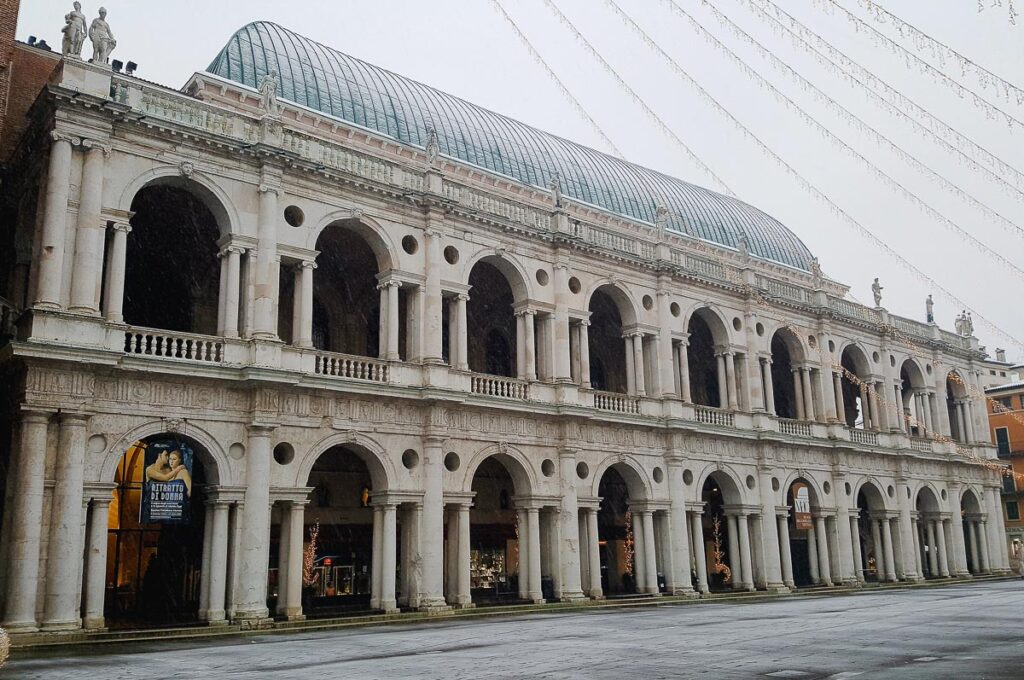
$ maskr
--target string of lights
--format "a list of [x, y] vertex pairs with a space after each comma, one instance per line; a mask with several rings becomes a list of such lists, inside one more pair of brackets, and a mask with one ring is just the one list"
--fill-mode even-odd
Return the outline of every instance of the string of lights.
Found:
[[549, 79], [553, 81], [560, 93], [570, 102], [574, 109], [598, 135], [607, 148], [618, 158], [625, 159], [623, 154], [581, 103], [572, 93], [534, 46], [498, 0], [491, 0], [491, 4], [495, 9], [510, 26], [520, 41], [526, 48], [531, 57], [544, 69]]
[[[977, 108], [981, 109], [989, 120], [1002, 119], [1011, 130], [1024, 126], [1024, 122], [1005, 110], [991, 103], [975, 91], [961, 84], [943, 72], [876, 29], [872, 26], [834, 0], [814, 0], [813, 5], [824, 8], [828, 12], [837, 11], [853, 24], [858, 31], [862, 31], [872, 40], [875, 47], [885, 49], [902, 60], [908, 69], [915, 68], [923, 75], [929, 75], [933, 80], [942, 84], [953, 92], [961, 99], [968, 100]], [[1019, 98], [1017, 104], [1024, 103], [1024, 98]]]
[[957, 156], [964, 164], [1000, 185], [1007, 193], [1019, 198], [1024, 197], [1024, 174], [952, 127], [824, 39], [812, 29], [797, 20], [771, 0], [735, 0], [755, 16], [765, 22], [779, 37], [788, 37], [791, 43], [801, 48], [813, 57], [818, 64], [840, 79], [865, 92], [870, 100], [898, 119], [905, 120], [942, 149]]
[[[947, 61], [953, 61], [960, 67], [962, 76], [972, 75], [984, 90], [991, 85], [998, 94], [1008, 101], [1015, 99], [1018, 105], [1024, 104], [1024, 91], [1003, 79], [902, 19], [872, 0], [859, 0], [860, 4], [878, 23], [892, 25], [902, 37], [911, 41], [919, 52], [927, 51], [945, 67]], [[1011, 1], [1010, 13], [1011, 23], [1015, 23], [1016, 14]], [[829, 0], [835, 4], [837, 0]], [[996, 0], [1000, 5], [1002, 0]]]
[[677, 135], [636, 91], [632, 89], [622, 77], [603, 57], [596, 49], [576, 28], [551, 0], [543, 0], [546, 6], [550, 9], [563, 25], [567, 26], [586, 50], [603, 68], [644, 112], [655, 124], [661, 132], [671, 139], [684, 153], [687, 157], [715, 182], [728, 196], [735, 197], [734, 193], [726, 182], [720, 177]]
[[[871, 231], [850, 215], [785, 161], [737, 119], [696, 81], [673, 59], [653, 41], [648, 45], [664, 56], [678, 76], [696, 91], [699, 97], [733, 124], [736, 130], [757, 146], [760, 151], [770, 158], [814, 198], [825, 205], [838, 219], [850, 227], [910, 273], [948, 300], [954, 303], [955, 308], [966, 309], [971, 308], [953, 293], [923, 272]], [[977, 320], [995, 334], [1024, 351], [1024, 345], [981, 314], [972, 309]], [[578, 30], [565, 16], [553, 8], [578, 39], [583, 38]], [[551, 0], [544, 1], [551, 8]]]
[[[728, 58], [750, 78], [754, 79], [762, 89], [766, 90], [846, 155], [859, 161], [877, 178], [898, 194], [916, 206], [933, 220], [969, 243], [987, 257], [999, 263], [1024, 280], [1024, 270], [988, 246], [883, 170], [840, 138], [797, 103], [773, 85], [744, 60], [709, 31], [691, 14], [685, 10], [674, 0], [663, 0], [676, 14], [685, 19], [694, 31]], [[857, 130], [867, 135], [921, 172], [930, 176], [941, 185], [944, 189], [980, 206], [987, 212], [999, 219], [1000, 225], [1012, 231], [1024, 233], [1020, 227], [979, 202], [895, 144], [889, 139], [855, 116], [797, 73], [723, 15], [706, 0], [700, 3], [733, 28], [738, 35], [746, 36], [747, 42], [773, 63], [777, 62], [806, 88], [837, 111], [845, 114]], [[612, 0], [606, 1], [636, 30], [644, 42], [655, 42]]]
[[[1013, 0], [1007, 0], [1008, 12], [1008, 20], [1011, 25], [1016, 25], [1016, 18], [1018, 14], [1015, 9]], [[985, 9], [984, 0], [978, 0], [978, 13], [982, 13]], [[1003, 6], [1002, 0], [994, 0], [992, 7]]]

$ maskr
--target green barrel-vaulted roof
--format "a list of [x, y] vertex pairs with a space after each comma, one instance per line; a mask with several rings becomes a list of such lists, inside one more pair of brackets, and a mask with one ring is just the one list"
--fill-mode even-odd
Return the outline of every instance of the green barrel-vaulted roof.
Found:
[[209, 66], [209, 73], [255, 88], [270, 70], [279, 73], [279, 97], [411, 145], [425, 146], [429, 127], [435, 128], [442, 154], [536, 187], [548, 187], [556, 171], [560, 176], [563, 195], [629, 218], [654, 223], [657, 202], [664, 202], [671, 213], [669, 228], [728, 247], [737, 247], [739, 234], [746, 233], [751, 254], [808, 271], [813, 256], [799, 238], [778, 221], [748, 204], [550, 134], [405, 77], [347, 55], [270, 22], [250, 22], [235, 33]]

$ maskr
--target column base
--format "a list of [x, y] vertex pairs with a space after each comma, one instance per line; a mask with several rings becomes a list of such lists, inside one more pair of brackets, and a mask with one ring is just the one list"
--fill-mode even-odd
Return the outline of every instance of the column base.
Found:
[[417, 609], [417, 611], [431, 615], [443, 615], [451, 611], [451, 607], [447, 604], [443, 598], [422, 598]]
[[859, 587], [863, 584], [860, 581], [854, 578], [852, 579], [848, 578], [842, 580], [841, 585], [845, 587]]
[[563, 592], [558, 599], [558, 601], [564, 603], [577, 604], [586, 602], [588, 599], [586, 595], [581, 591], [575, 591], [571, 592]]
[[676, 587], [671, 590], [669, 594], [676, 596], [691, 598], [699, 598], [699, 592], [690, 587]]
[[589, 595], [590, 599], [595, 601], [604, 600], [605, 598], [603, 591], [597, 590], [596, 591], [592, 589]]
[[538, 605], [546, 604], [546, 600], [543, 598], [531, 598], [528, 600], [531, 604]]
[[205, 624], [209, 627], [218, 627], [227, 626], [229, 622], [227, 619], [222, 617], [223, 618], [207, 620]]
[[778, 583], [780, 584], [767, 584], [765, 587], [765, 591], [770, 593], [781, 594], [787, 594], [792, 592], [791, 588], [784, 584]]
[[82, 619], [74, 619], [63, 621], [59, 621], [43, 622], [40, 628], [40, 632], [56, 632], [74, 630], [79, 630], [82, 626]]
[[34, 633], [40, 631], [35, 621], [27, 621], [25, 622], [4, 622], [0, 626], [10, 634]]
[[104, 617], [85, 617], [82, 621], [82, 628], [93, 632], [102, 632], [107, 630]]
[[453, 605], [453, 608], [461, 610], [466, 609], [471, 609], [476, 608], [476, 603], [470, 602], [458, 602]]

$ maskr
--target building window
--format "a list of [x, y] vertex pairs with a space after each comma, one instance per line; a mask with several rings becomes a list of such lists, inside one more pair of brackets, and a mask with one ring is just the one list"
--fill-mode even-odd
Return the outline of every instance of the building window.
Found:
[[1007, 397], [1002, 397], [997, 399], [998, 403], [1007, 409], [1013, 409], [1013, 403], [1012, 396]]
[[1014, 475], [1011, 471], [1009, 474], [1005, 474], [1002, 476], [1003, 488], [1003, 493], [1008, 494], [1012, 494], [1016, 493], [1016, 489], [1015, 484]]
[[1016, 521], [1020, 520], [1020, 512], [1018, 503], [1016, 501], [1006, 502], [1006, 512], [1007, 520], [1012, 521]]
[[999, 427], [995, 429], [995, 433], [997, 448], [997, 457], [1006, 459], [1009, 458], [1011, 452], [1008, 427]]

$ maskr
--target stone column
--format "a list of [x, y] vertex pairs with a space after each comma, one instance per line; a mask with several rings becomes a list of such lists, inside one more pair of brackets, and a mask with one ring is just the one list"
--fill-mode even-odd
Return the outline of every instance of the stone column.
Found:
[[790, 589], [795, 588], [795, 583], [793, 574], [791, 548], [788, 524], [788, 510], [786, 514], [776, 514], [779, 543], [783, 584]]
[[688, 362], [688, 340], [684, 339], [678, 343], [679, 362], [680, 390], [681, 399], [687, 403], [692, 403], [690, 380]]
[[845, 400], [843, 392], [842, 381], [842, 373], [833, 373], [834, 387], [837, 414], [837, 418], [842, 424], [846, 424]]
[[709, 593], [706, 555], [704, 542], [702, 520], [702, 512], [698, 511], [694, 511], [691, 515], [691, 530], [692, 542], [694, 550], [694, 561], [697, 579], [697, 589], [703, 594]]
[[[277, 579], [278, 589], [276, 607], [276, 615], [283, 617], [286, 605], [289, 563], [288, 548], [290, 544], [290, 535], [291, 525], [289, 519], [289, 505], [286, 501], [279, 504], [280, 512], [279, 535], [278, 540]], [[208, 506], [208, 517], [212, 518], [212, 507]]]
[[298, 290], [297, 321], [293, 330], [293, 335], [296, 339], [297, 346], [305, 348], [312, 348], [313, 344], [312, 338], [313, 322], [313, 272], [317, 266], [314, 261], [302, 261], [299, 266], [297, 286]]
[[821, 574], [819, 567], [818, 556], [817, 539], [815, 529], [812, 522], [812, 526], [807, 530], [808, 546], [807, 544], [809, 569], [812, 583], [819, 586], [822, 583]]
[[739, 589], [743, 587], [744, 576], [742, 566], [742, 561], [739, 552], [739, 547], [738, 528], [735, 514], [726, 514], [727, 524], [727, 547], [730, 566], [732, 573], [732, 588]]
[[[677, 395], [675, 391], [675, 381], [673, 367], [673, 346], [671, 332], [672, 325], [670, 307], [670, 292], [666, 289], [660, 286], [657, 295], [659, 330], [657, 341], [658, 345], [657, 362], [657, 369], [660, 376], [661, 396], [673, 397]], [[671, 281], [669, 277], [665, 277], [663, 285], [669, 285]]]
[[968, 520], [968, 536], [969, 544], [971, 548], [970, 553], [970, 560], [969, 569], [974, 573], [980, 573], [979, 556], [979, 552], [976, 529], [976, 522], [973, 520]]
[[938, 568], [938, 573], [944, 578], [949, 577], [948, 561], [945, 531], [942, 519], [933, 521], [934, 531], [936, 536]]
[[370, 608], [376, 610], [381, 608], [381, 592], [382, 570], [381, 571], [383, 536], [383, 507], [380, 503], [372, 505], [372, 529], [371, 552], [371, 587]]
[[639, 513], [643, 529], [643, 547], [644, 557], [643, 561], [644, 571], [644, 592], [655, 594], [659, 593], [656, 556], [657, 548], [653, 523], [653, 513], [647, 509]]
[[525, 324], [525, 311], [520, 311], [513, 313], [516, 320], [516, 354], [515, 369], [516, 377], [520, 380], [526, 380], [526, 371], [525, 348], [526, 343]]
[[62, 630], [80, 627], [79, 570], [82, 551], [82, 523], [86, 428], [87, 416], [68, 413], [62, 415], [60, 426], [59, 449], [55, 471], [56, 481], [51, 504], [51, 520], [46, 569], [46, 589], [42, 630]]
[[805, 367], [800, 369], [800, 378], [803, 386], [803, 390], [805, 419], [809, 421], [815, 420], [816, 416], [813, 393], [809, 368]]
[[442, 479], [443, 463], [442, 436], [426, 436], [424, 442], [423, 482], [424, 486], [422, 521], [419, 541], [422, 570], [420, 608], [428, 611], [445, 609], [443, 583], [443, 559], [442, 542], [444, 518], [443, 485]]
[[661, 511], [654, 514], [653, 518], [658, 560], [658, 572], [664, 577], [666, 593], [673, 594], [674, 589], [669, 575], [675, 573], [674, 557], [672, 545], [672, 523], [669, 511]]
[[530, 600], [529, 579], [529, 563], [528, 514], [526, 508], [516, 508], [517, 518], [518, 535], [517, 539], [518, 555], [518, 584], [519, 600]]
[[400, 327], [399, 306], [399, 289], [402, 285], [400, 281], [390, 280], [384, 284], [386, 289], [387, 299], [387, 345], [385, 357], [388, 361], [396, 361], [400, 360], [399, 349], [399, 331]]
[[584, 598], [581, 581], [581, 562], [580, 557], [581, 549], [579, 544], [578, 495], [576, 484], [576, 451], [572, 449], [559, 449], [560, 510], [556, 520], [561, 524], [559, 552], [560, 556], [560, 580], [563, 600], [580, 600]]
[[224, 337], [231, 338], [237, 338], [239, 334], [238, 324], [239, 318], [240, 290], [240, 259], [243, 249], [230, 245], [221, 252], [226, 264], [222, 269], [225, 274], [226, 279], [224, 287], [223, 318], [220, 324]]
[[815, 530], [818, 538], [817, 543], [818, 558], [820, 577], [825, 586], [832, 586], [831, 571], [829, 555], [828, 539], [825, 524], [825, 519], [822, 515], [815, 517]]
[[470, 503], [459, 503], [453, 517], [457, 525], [456, 532], [457, 539], [456, 560], [453, 566], [456, 572], [456, 576], [454, 580], [456, 585], [455, 602], [459, 607], [468, 607], [472, 605], [471, 592]]
[[569, 315], [570, 292], [568, 287], [569, 273], [569, 266], [563, 262], [555, 262], [553, 266], [554, 280], [554, 296], [555, 308], [552, 321], [553, 339], [553, 358], [552, 367], [553, 377], [556, 382], [564, 383], [572, 381], [572, 366], [573, 362], [571, 336], [575, 335], [576, 331], [570, 328]]
[[772, 415], [777, 415], [774, 393], [774, 388], [772, 372], [772, 361], [770, 357], [762, 357], [760, 361], [762, 372], [762, 378], [764, 386], [767, 412]]
[[112, 323], [123, 323], [123, 310], [125, 279], [127, 243], [128, 234], [132, 231], [130, 224], [125, 222], [115, 222], [112, 227], [112, 235], [110, 247], [110, 259], [108, 265], [103, 307], [105, 312], [105, 318]]
[[716, 354], [717, 372], [719, 399], [719, 408], [725, 409], [728, 408], [729, 399], [728, 394], [728, 387], [725, 355], [722, 351]]
[[670, 510], [670, 538], [669, 549], [672, 554], [672, 571], [665, 575], [669, 592], [673, 594], [693, 594], [689, 565], [690, 561], [687, 514], [685, 496], [685, 485], [683, 479], [683, 462], [681, 456], [666, 456], [668, 488], [671, 505]]
[[735, 356], [733, 352], [727, 352], [725, 355], [728, 406], [730, 410], [734, 411], [739, 410], [739, 402], [737, 396], [737, 389], [735, 363]]
[[922, 547], [921, 530], [918, 521], [915, 517], [912, 521], [912, 526], [914, 554], [914, 562], [917, 574], [919, 579], [924, 579], [924, 565], [922, 559]]
[[964, 418], [966, 426], [967, 437], [966, 442], [973, 442], [979, 441], [975, 435], [973, 404], [970, 400], [964, 401]]
[[860, 583], [864, 583], [864, 570], [865, 570], [862, 552], [860, 536], [859, 516], [855, 514], [851, 516], [851, 529], [853, 553], [855, 576]]
[[928, 392], [922, 392], [922, 408], [924, 415], [926, 429], [929, 434], [934, 433], [933, 412], [932, 414], [933, 395]]
[[880, 520], [883, 550], [885, 557], [885, 579], [891, 582], [896, 582], [897, 578], [895, 568], [894, 553], [892, 543], [890, 520], [886, 518]]
[[646, 396], [644, 369], [643, 336], [644, 337], [642, 333], [637, 332], [632, 335], [633, 368], [635, 387], [635, 394], [639, 396]]
[[596, 508], [588, 508], [586, 512], [590, 569], [590, 598], [595, 599], [603, 599], [603, 592], [601, 574], [600, 551], [598, 531], [598, 512]]
[[579, 323], [580, 381], [581, 387], [586, 388], [591, 388], [589, 349], [589, 333], [588, 329], [590, 324], [589, 320], [583, 320]]
[[242, 529], [239, 548], [235, 553], [238, 564], [235, 609], [235, 618], [244, 621], [257, 621], [267, 618], [269, 613], [266, 604], [267, 573], [269, 558], [270, 505], [270, 463], [272, 456], [271, 435], [274, 427], [254, 424], [249, 426], [248, 441], [245, 458], [246, 464], [244, 503], [241, 514]]
[[875, 389], [867, 390], [869, 409], [871, 417], [871, 421], [872, 429], [878, 430], [882, 429], [881, 424], [882, 426], [878, 405], [877, 396], [877, 392]]
[[949, 527], [951, 542], [951, 572], [957, 576], [966, 576], [970, 573], [967, 565], [966, 544], [961, 517], [960, 499], [961, 495], [959, 482], [949, 483], [947, 496], [950, 515]]
[[899, 540], [899, 548], [900, 562], [903, 566], [903, 577], [912, 580], [920, 579], [920, 573], [917, 567], [917, 560], [911, 554], [914, 544], [911, 515], [911, 509], [907, 491], [907, 480], [903, 478], [898, 478], [896, 483], [897, 501], [899, 515], [897, 529]]
[[298, 620], [304, 618], [302, 607], [302, 595], [304, 560], [304, 503], [292, 502], [288, 507], [283, 522], [288, 524], [287, 543], [284, 547], [286, 552], [287, 576], [284, 586], [284, 606], [281, 613], [289, 620]]
[[96, 313], [97, 309], [100, 272], [103, 264], [103, 249], [106, 226], [102, 218], [102, 192], [104, 173], [104, 159], [109, 153], [109, 149], [92, 140], [82, 140], [85, 153], [80, 190], [80, 200], [75, 235], [75, 248], [72, 272], [71, 310], [84, 313]]
[[462, 371], [468, 371], [468, 333], [467, 310], [467, 303], [469, 299], [469, 295], [465, 294], [460, 294], [456, 296], [456, 313], [458, 321], [458, 331], [456, 339], [457, 356], [456, 369]]
[[751, 548], [748, 519], [747, 514], [738, 514], [736, 521], [739, 531], [739, 549], [742, 566], [742, 577], [741, 586], [749, 591], [754, 591], [753, 574], [751, 556]]
[[[380, 578], [380, 600], [379, 607], [386, 613], [398, 612], [396, 596], [396, 566], [397, 544], [397, 527], [396, 504], [387, 502], [382, 508], [382, 517], [383, 521]], [[467, 509], [467, 525], [468, 523], [468, 507]]]
[[980, 532], [981, 534], [979, 542], [980, 546], [980, 564], [982, 572], [987, 573], [991, 571], [991, 563], [989, 557], [988, 543], [985, 522], [985, 520], [980, 520]]
[[[256, 261], [256, 274], [254, 296], [254, 317], [253, 336], [268, 339], [277, 338], [277, 325], [274, 313], [275, 305], [274, 291], [277, 287], [277, 251], [278, 189], [265, 184], [260, 184], [257, 189], [259, 200], [258, 229], [258, 247]], [[246, 514], [250, 512], [247, 507]]]
[[[209, 563], [207, 620], [212, 623], [225, 620], [225, 601], [227, 580], [228, 522], [229, 504], [225, 501], [213, 500], [213, 518], [212, 525], [208, 530], [212, 531], [211, 546], [211, 554]], [[301, 566], [297, 572], [301, 579]]]
[[59, 309], [62, 305], [62, 283], [67, 227], [67, 220], [72, 152], [72, 144], [79, 141], [52, 130], [50, 137], [52, 141], [46, 181], [44, 217], [41, 235], [35, 305], [42, 308]]
[[528, 598], [535, 603], [544, 603], [542, 590], [541, 573], [539, 511], [538, 507], [529, 507], [527, 511], [528, 529], [527, 534], [529, 546], [528, 551], [529, 564], [528, 587], [529, 587]]
[[884, 548], [882, 544], [880, 522], [876, 517], [870, 517], [872, 538], [876, 562], [876, 577], [879, 582], [884, 581], [885, 565], [885, 561]]
[[85, 572], [84, 614], [83, 627], [89, 629], [105, 628], [104, 607], [106, 577], [108, 514], [112, 496], [92, 498], [88, 521], [88, 537]]
[[792, 371], [794, 386], [794, 397], [796, 416], [798, 420], [806, 420], [806, 409], [802, 382], [799, 369], [795, 368]]
[[445, 511], [446, 538], [444, 546], [444, 588], [446, 602], [452, 605], [456, 604], [456, 600], [458, 588], [458, 567], [457, 563], [459, 543], [458, 536], [458, 523], [457, 508], [453, 509], [451, 505], [447, 505]]
[[439, 212], [430, 208], [427, 213], [427, 228], [424, 233], [425, 244], [424, 253], [425, 280], [424, 285], [424, 339], [420, 345], [423, 349], [423, 358], [428, 363], [439, 364], [443, 362], [442, 343], [442, 301], [441, 279], [442, 263], [441, 246], [442, 232], [431, 223], [439, 220]]
[[637, 592], [641, 593], [645, 592], [647, 577], [645, 560], [646, 556], [643, 527], [643, 523], [640, 511], [631, 508], [630, 511], [632, 520], [633, 544], [633, 573]]
[[536, 344], [535, 321], [535, 316], [536, 312], [533, 310], [525, 310], [523, 313], [524, 351], [524, 359], [525, 363], [524, 374], [524, 379], [532, 381], [537, 380]]
[[968, 441], [966, 435], [966, 430], [964, 414], [964, 403], [958, 399], [954, 404], [956, 412], [958, 428], [957, 434], [957, 438], [960, 442], [964, 442]]
[[22, 411], [20, 418], [19, 448], [10, 470], [14, 484], [10, 487], [18, 491], [7, 497], [6, 511], [10, 516], [7, 550], [5, 608], [2, 626], [10, 632], [31, 632], [36, 630], [36, 606], [39, 581], [42, 517], [44, 494], [45, 462], [47, 455], [47, 433], [50, 414], [40, 411]]
[[859, 386], [860, 390], [860, 403], [862, 427], [867, 430], [872, 428], [871, 416], [868, 395], [867, 383], [861, 382]]
[[925, 520], [927, 537], [927, 546], [929, 569], [929, 574], [932, 578], [936, 578], [940, 573], [938, 562], [935, 524], [932, 519]]

